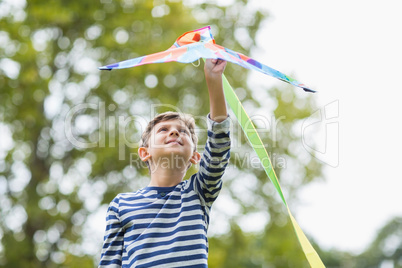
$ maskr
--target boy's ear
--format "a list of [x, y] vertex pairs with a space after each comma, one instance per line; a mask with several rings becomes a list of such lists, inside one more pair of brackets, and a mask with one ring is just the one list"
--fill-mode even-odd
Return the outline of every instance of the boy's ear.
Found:
[[200, 160], [201, 159], [201, 155], [196, 151], [194, 151], [192, 157], [190, 158], [190, 162], [193, 164], [197, 164]]
[[149, 160], [151, 157], [151, 156], [148, 151], [148, 148], [146, 147], [139, 147], [138, 152], [138, 154], [141, 160], [145, 162]]

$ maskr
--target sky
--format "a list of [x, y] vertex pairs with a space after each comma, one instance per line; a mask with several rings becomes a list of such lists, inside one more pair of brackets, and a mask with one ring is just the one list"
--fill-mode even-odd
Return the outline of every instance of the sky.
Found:
[[[264, 63], [291, 76], [319, 92], [314, 95], [322, 116], [321, 130], [314, 138], [320, 148], [319, 160], [323, 161], [326, 180], [314, 183], [299, 192], [300, 203], [290, 208], [305, 233], [311, 235], [323, 248], [345, 250], [357, 253], [362, 252], [375, 237], [381, 227], [395, 216], [402, 216], [402, 177], [400, 173], [402, 144], [402, 130], [400, 126], [402, 111], [402, 86], [398, 80], [402, 75], [402, 49], [400, 3], [391, 0], [377, 1], [370, 1], [274, 0], [266, 3], [270, 16], [265, 22], [257, 38], [258, 49], [253, 53]], [[263, 82], [278, 86], [281, 82], [271, 79]], [[306, 137], [305, 146], [306, 150], [310, 149]]]

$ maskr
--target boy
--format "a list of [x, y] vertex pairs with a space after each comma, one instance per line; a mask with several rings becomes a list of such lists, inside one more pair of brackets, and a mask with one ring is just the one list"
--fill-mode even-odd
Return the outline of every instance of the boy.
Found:
[[[196, 150], [197, 139], [194, 132], [194, 120], [179, 114], [170, 112], [158, 115], [149, 124], [142, 136], [142, 144], [138, 151], [141, 160], [146, 162], [149, 167], [151, 179], [149, 186], [132, 193], [119, 194], [110, 204], [107, 215], [107, 223], [101, 259], [99, 267], [207, 267], [208, 246], [207, 235], [210, 208], [218, 195], [222, 185], [221, 178], [228, 163], [230, 154], [230, 143], [229, 134], [230, 122], [227, 113], [222, 84], [222, 75], [227, 62], [220, 60], [207, 60], [204, 67], [210, 102], [210, 113], [208, 117], [208, 138], [202, 158]], [[200, 161], [200, 170], [187, 181], [182, 181], [187, 169]]]

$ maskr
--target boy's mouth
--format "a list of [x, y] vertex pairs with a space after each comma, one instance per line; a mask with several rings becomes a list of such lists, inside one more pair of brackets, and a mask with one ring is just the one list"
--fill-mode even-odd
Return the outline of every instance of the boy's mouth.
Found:
[[174, 144], [183, 145], [181, 141], [178, 139], [171, 139], [173, 140], [169, 140], [165, 143], [168, 144]]

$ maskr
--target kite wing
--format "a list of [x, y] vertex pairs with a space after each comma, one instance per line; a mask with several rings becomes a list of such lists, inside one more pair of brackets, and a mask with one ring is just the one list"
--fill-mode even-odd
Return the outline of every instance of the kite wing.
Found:
[[234, 51], [216, 44], [211, 33], [210, 25], [200, 29], [184, 33], [175, 42], [168, 50], [128, 60], [104, 66], [99, 68], [101, 70], [107, 70], [129, 68], [147, 64], [168, 62], [175, 61], [183, 63], [188, 63], [193, 62], [201, 58], [220, 59], [237, 64], [245, 68], [258, 71], [276, 78], [301, 88], [308, 92], [315, 92], [315, 91], [282, 73], [253, 59], [240, 53]]

